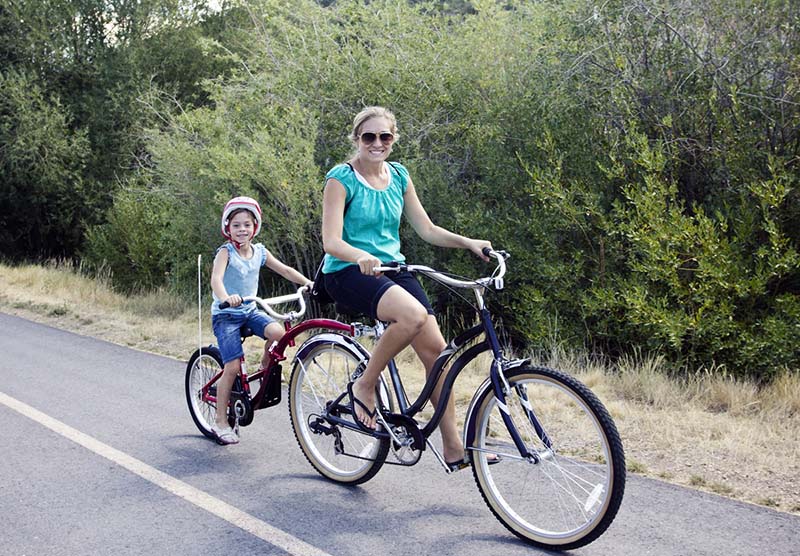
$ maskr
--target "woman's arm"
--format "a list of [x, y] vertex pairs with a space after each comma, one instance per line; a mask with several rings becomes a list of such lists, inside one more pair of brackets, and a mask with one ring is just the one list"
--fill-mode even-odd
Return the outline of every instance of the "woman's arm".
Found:
[[322, 218], [322, 230], [323, 248], [325, 252], [341, 260], [358, 264], [362, 273], [370, 275], [374, 274], [373, 268], [381, 265], [381, 261], [376, 257], [363, 250], [355, 248], [342, 239], [342, 235], [346, 194], [345, 188], [338, 180], [331, 178], [327, 180], [324, 190]]
[[265, 266], [272, 270], [286, 279], [300, 285], [308, 285], [313, 282], [307, 278], [300, 272], [282, 262], [267, 249], [267, 256]]
[[409, 177], [404, 198], [404, 214], [418, 235], [425, 241], [434, 245], [442, 247], [468, 249], [484, 260], [490, 260], [482, 252], [483, 248], [487, 247], [491, 248], [491, 242], [484, 240], [472, 239], [451, 232], [433, 223], [419, 200], [412, 182]]

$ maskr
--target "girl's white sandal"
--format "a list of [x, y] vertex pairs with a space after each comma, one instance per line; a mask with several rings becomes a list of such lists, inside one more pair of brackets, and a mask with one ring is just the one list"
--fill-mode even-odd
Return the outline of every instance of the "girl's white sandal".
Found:
[[214, 424], [211, 428], [212, 431], [218, 444], [223, 445], [237, 444], [239, 442], [239, 438], [235, 431], [230, 427], [221, 428]]

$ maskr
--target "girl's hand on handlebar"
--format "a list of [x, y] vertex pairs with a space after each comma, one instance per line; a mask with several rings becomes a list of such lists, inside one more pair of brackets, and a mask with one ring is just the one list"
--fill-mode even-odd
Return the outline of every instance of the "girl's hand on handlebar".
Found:
[[237, 294], [232, 294], [225, 299], [225, 302], [231, 307], [236, 307], [242, 304], [242, 300], [243, 301], [241, 296]]
[[376, 272], [374, 268], [382, 266], [382, 262], [375, 256], [366, 253], [356, 260], [356, 261], [362, 274], [373, 276], [377, 276], [381, 274]]
[[488, 248], [488, 250], [492, 250], [491, 242], [485, 240], [469, 239], [468, 247], [470, 251], [474, 253], [484, 261], [488, 261], [490, 260], [489, 256], [485, 254], [484, 250]]

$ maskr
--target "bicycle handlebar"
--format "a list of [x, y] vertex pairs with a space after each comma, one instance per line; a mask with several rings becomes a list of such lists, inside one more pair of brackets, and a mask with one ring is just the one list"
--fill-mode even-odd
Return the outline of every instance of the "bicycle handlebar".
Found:
[[466, 281], [454, 278], [429, 267], [422, 265], [410, 265], [402, 263], [396, 266], [381, 266], [373, 268], [375, 272], [388, 272], [404, 270], [410, 272], [414, 272], [427, 275], [447, 285], [458, 288], [471, 289], [483, 288], [493, 283], [494, 287], [499, 290], [503, 288], [503, 277], [506, 272], [506, 267], [505, 260], [510, 256], [507, 252], [500, 250], [496, 251], [485, 247], [483, 250], [484, 255], [493, 257], [497, 260], [498, 264], [491, 276]]
[[[309, 286], [301, 286], [295, 293], [264, 299], [257, 296], [246, 296], [242, 298], [243, 303], [253, 301], [261, 308], [271, 316], [277, 320], [286, 321], [298, 318], [305, 314], [306, 306], [304, 295], [309, 289]], [[271, 305], [277, 305], [290, 302], [297, 301], [299, 305], [299, 310], [295, 312], [279, 313], [272, 308]], [[230, 307], [229, 302], [221, 302], [218, 308], [223, 309]]]

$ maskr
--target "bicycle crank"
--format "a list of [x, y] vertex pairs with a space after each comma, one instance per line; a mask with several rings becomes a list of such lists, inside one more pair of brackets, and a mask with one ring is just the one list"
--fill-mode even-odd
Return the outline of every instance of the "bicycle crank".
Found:
[[392, 452], [400, 465], [413, 465], [418, 462], [426, 445], [422, 433], [414, 420], [404, 415], [391, 413], [379, 413], [379, 419], [386, 429], [391, 439], [391, 444]]
[[240, 379], [237, 377], [231, 393], [231, 399], [229, 407], [228, 418], [229, 424], [232, 428], [236, 424], [242, 426], [246, 426], [252, 423], [254, 416], [254, 409], [249, 394], [242, 388]]
[[391, 436], [393, 440], [391, 444], [392, 453], [397, 460], [402, 465], [413, 465], [417, 463], [422, 455], [422, 451], [414, 447], [415, 439], [403, 425], [398, 426], [392, 426], [392, 432]]

